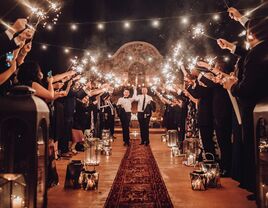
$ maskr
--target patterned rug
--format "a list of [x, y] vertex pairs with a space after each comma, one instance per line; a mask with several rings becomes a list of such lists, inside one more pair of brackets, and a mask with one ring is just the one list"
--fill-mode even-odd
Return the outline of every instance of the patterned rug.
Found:
[[134, 208], [172, 208], [173, 206], [166, 187], [162, 178], [158, 167], [154, 157], [151, 150], [150, 146], [139, 145], [139, 140], [131, 140], [131, 146], [127, 150], [122, 160], [116, 177], [110, 192], [107, 199], [104, 207], [109, 208], [123, 208], [127, 207]]

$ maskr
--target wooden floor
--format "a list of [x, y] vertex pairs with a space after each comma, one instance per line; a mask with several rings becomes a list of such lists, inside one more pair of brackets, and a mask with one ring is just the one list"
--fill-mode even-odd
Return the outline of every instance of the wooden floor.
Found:
[[[190, 187], [189, 172], [191, 172], [192, 168], [182, 166], [180, 158], [172, 158], [170, 154], [170, 150], [164, 143], [160, 142], [160, 134], [151, 134], [151, 147], [168, 190], [174, 206], [180, 208], [251, 208], [255, 208], [256, 204], [247, 200], [246, 197], [249, 193], [244, 190], [237, 187], [238, 183], [230, 179], [222, 179], [221, 183], [223, 187], [220, 189], [212, 189], [202, 192], [192, 191]], [[125, 148], [122, 144], [121, 135], [117, 135], [117, 139], [113, 144], [113, 150], [112, 155], [108, 157], [104, 156], [101, 157], [101, 165], [97, 169], [100, 173], [99, 191], [67, 190], [63, 190], [67, 161], [65, 160], [61, 160], [57, 162], [57, 167], [60, 178], [60, 185], [49, 190], [48, 195], [48, 208], [94, 208], [103, 207], [104, 204], [108, 195], [122, 158], [125, 152]], [[72, 159], [83, 159], [83, 154], [81, 153]]]

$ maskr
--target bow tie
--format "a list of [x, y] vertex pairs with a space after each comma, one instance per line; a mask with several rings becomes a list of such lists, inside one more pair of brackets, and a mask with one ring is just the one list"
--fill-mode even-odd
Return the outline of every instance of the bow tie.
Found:
[[128, 97], [124, 97], [124, 99], [128, 99]]

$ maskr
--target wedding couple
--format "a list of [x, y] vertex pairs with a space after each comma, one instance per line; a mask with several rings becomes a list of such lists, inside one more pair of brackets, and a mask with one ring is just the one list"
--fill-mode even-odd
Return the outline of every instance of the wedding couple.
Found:
[[145, 87], [142, 88], [142, 93], [141, 95], [137, 95], [137, 89], [138, 88], [134, 87], [134, 92], [132, 97], [130, 97], [130, 92], [128, 89], [124, 89], [123, 96], [124, 97], [119, 98], [118, 103], [117, 101], [118, 110], [118, 114], [122, 125], [124, 146], [129, 146], [130, 144], [129, 127], [131, 118], [131, 114], [132, 102], [136, 101], [137, 103], [138, 101], [138, 119], [140, 127], [141, 142], [140, 145], [144, 145], [148, 146], [150, 142], [149, 139], [149, 124], [152, 113], [152, 111], [155, 111], [155, 104], [151, 96], [148, 95], [148, 89]]

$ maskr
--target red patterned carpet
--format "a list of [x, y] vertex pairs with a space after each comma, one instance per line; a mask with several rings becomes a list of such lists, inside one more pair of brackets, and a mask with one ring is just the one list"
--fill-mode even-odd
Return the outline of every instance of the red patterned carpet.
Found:
[[150, 146], [147, 147], [139, 144], [139, 140], [132, 140], [131, 145], [127, 150], [122, 160], [116, 177], [104, 207], [109, 208], [122, 208], [126, 207], [135, 208], [169, 208], [174, 207], [172, 203], [156, 162], [151, 150]]

